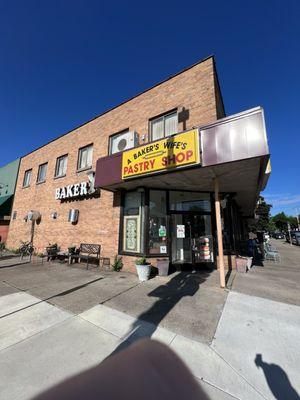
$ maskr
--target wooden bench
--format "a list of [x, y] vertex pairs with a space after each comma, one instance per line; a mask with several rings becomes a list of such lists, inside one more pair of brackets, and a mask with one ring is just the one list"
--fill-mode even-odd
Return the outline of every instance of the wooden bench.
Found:
[[72, 264], [73, 260], [78, 260], [76, 261], [81, 262], [82, 259], [86, 260], [86, 267], [88, 270], [89, 261], [92, 260], [96, 260], [96, 262], [99, 268], [100, 268], [100, 259], [101, 245], [96, 244], [92, 244], [80, 243], [79, 253], [69, 255], [69, 263]]

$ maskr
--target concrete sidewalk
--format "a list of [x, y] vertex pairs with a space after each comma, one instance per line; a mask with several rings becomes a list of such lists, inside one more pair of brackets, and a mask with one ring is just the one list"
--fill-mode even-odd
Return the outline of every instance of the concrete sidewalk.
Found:
[[300, 387], [300, 309], [299, 305], [300, 249], [287, 247], [284, 243], [276, 242], [282, 256], [282, 263], [265, 263], [265, 267], [254, 267], [248, 274], [236, 274], [230, 292], [219, 289], [217, 271], [207, 274], [179, 273], [164, 279], [156, 278], [140, 285], [134, 275], [123, 273], [108, 273], [72, 268], [57, 264], [43, 265], [26, 264], [9, 267], [6, 259], [4, 268], [0, 270], [0, 369], [0, 393], [4, 399], [27, 399], [67, 378], [94, 366], [114, 352], [122, 349], [138, 339], [146, 337], [164, 342], [182, 358], [211, 399], [290, 399], [299, 399]]
[[198, 341], [206, 343], [211, 343], [227, 297], [227, 291], [220, 289], [218, 271], [186, 272], [175, 273], [167, 277], [156, 277], [142, 284], [138, 280], [136, 275], [124, 272], [117, 272], [99, 270], [94, 268], [87, 270], [81, 265], [76, 264], [72, 267], [65, 264], [54, 263], [34, 264], [36, 263], [18, 265], [14, 262], [12, 267], [1, 268], [2, 261], [0, 261], [0, 295], [12, 293], [20, 290], [76, 315], [81, 313], [98, 304], [104, 304], [138, 319], [142, 319]]
[[300, 280], [300, 246], [292, 246], [285, 241], [272, 239], [271, 244], [277, 247], [281, 258], [281, 262], [263, 261], [261, 266], [252, 267], [250, 271], [246, 274], [236, 274], [231, 289], [238, 292], [250, 295], [253, 295], [271, 300], [300, 306], [299, 284]]
[[[31, 296], [25, 293], [14, 293], [0, 298], [0, 306], [3, 315], [0, 327], [1, 368], [0, 391], [6, 399], [29, 399], [34, 395], [69, 377], [97, 364], [117, 349], [121, 349], [140, 338], [149, 337], [162, 341], [171, 347], [184, 361], [212, 399], [258, 399], [287, 398], [292, 399], [292, 389], [300, 391], [298, 366], [300, 362], [299, 348], [300, 328], [300, 307], [279, 303], [256, 297], [235, 293], [229, 294], [216, 334], [211, 346], [188, 338], [144, 321], [139, 320], [126, 314], [103, 305], [98, 305], [76, 316]], [[268, 366], [276, 372], [276, 380], [269, 379], [267, 370]], [[263, 355], [259, 370], [255, 364], [258, 353]], [[276, 389], [289, 394], [289, 397], [276, 397]], [[276, 331], [272, 328], [276, 321]], [[279, 379], [279, 389], [275, 384]], [[289, 375], [284, 379], [284, 372]], [[26, 367], [30, 360], [30, 368]]]
[[256, 390], [246, 380], [209, 346], [174, 333], [168, 330], [134, 318], [105, 306], [99, 305], [76, 316], [61, 310], [38, 299], [24, 293], [15, 293], [0, 298], [0, 307], [6, 316], [1, 319], [0, 332], [0, 346], [1, 350], [0, 365], [1, 372], [0, 383], [0, 391], [4, 399], [27, 399], [67, 378], [99, 363], [119, 347], [123, 347], [142, 337], [151, 337], [168, 344], [184, 360], [191, 370], [211, 399], [229, 399], [234, 398], [245, 399], [262, 398]]

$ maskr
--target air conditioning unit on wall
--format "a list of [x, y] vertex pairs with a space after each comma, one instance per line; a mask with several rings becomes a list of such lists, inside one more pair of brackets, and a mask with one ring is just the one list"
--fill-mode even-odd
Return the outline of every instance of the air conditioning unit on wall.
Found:
[[116, 136], [111, 138], [112, 142], [111, 143], [111, 154], [117, 153], [126, 150], [130, 149], [138, 145], [138, 134], [134, 131], [129, 131]]

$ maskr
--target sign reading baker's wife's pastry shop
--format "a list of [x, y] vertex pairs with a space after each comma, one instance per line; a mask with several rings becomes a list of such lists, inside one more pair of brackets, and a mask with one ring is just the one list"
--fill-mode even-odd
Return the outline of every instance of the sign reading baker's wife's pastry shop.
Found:
[[177, 134], [149, 144], [132, 149], [123, 152], [122, 157], [122, 179], [139, 176], [145, 174], [150, 174], [183, 167], [198, 163], [200, 162], [199, 143], [199, 134], [197, 128], [189, 131]]

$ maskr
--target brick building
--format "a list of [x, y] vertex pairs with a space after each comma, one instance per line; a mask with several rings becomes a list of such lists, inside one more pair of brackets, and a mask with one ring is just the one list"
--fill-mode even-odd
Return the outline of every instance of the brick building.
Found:
[[[212, 193], [216, 190], [211, 181], [221, 175], [219, 169], [226, 171], [226, 180], [219, 179], [220, 199], [227, 204], [222, 211], [224, 233], [224, 221], [230, 225], [225, 233], [225, 250], [230, 254], [237, 251], [238, 241], [242, 240], [242, 218], [253, 216], [258, 193], [266, 182], [265, 172], [269, 157], [261, 109], [230, 119], [226, 118], [213, 57], [209, 57], [162, 82], [26, 155], [21, 160], [13, 207], [14, 217], [11, 224], [7, 245], [12, 248], [18, 247], [21, 240], [30, 240], [31, 228], [26, 217], [29, 211], [37, 211], [41, 217], [35, 225], [33, 243], [37, 251], [43, 251], [49, 243], [57, 243], [63, 249], [82, 243], [97, 243], [102, 245], [101, 255], [112, 259], [117, 254], [123, 255], [124, 269], [133, 270], [134, 258], [142, 253], [152, 258], [169, 257], [172, 263], [192, 263], [204, 261], [203, 252], [195, 254], [195, 238], [209, 237], [209, 255], [207, 261], [216, 262], [216, 230], [214, 214], [215, 200]], [[255, 119], [259, 130], [257, 138], [261, 145], [259, 154], [248, 148], [234, 159], [234, 137], [223, 133], [206, 135], [227, 126]], [[142, 152], [150, 152], [131, 174], [123, 175], [122, 157], [139, 146]], [[151, 171], [153, 149], [171, 144], [172, 148], [164, 162], [165, 166], [156, 171]], [[180, 160], [185, 155], [174, 149], [178, 146], [184, 148], [192, 146], [187, 161]], [[208, 138], [214, 138], [215, 155], [203, 151], [210, 146]], [[239, 188], [229, 186], [236, 175], [236, 184], [241, 186], [241, 196], [236, 195]], [[75, 223], [69, 222], [70, 210], [78, 216]], [[222, 145], [231, 158], [222, 157]], [[216, 156], [212, 164], [205, 155]], [[250, 187], [243, 187], [246, 178]], [[177, 238], [175, 233], [178, 229], [182, 231]], [[248, 139], [241, 133], [241, 141]], [[228, 149], [226, 136], [231, 144]], [[237, 164], [242, 158], [245, 164]], [[146, 145], [154, 142], [152, 148]], [[220, 118], [222, 123], [215, 125]], [[224, 138], [222, 142], [215, 138]], [[141, 171], [144, 167], [150, 171]], [[246, 173], [241, 178], [241, 171]]]

